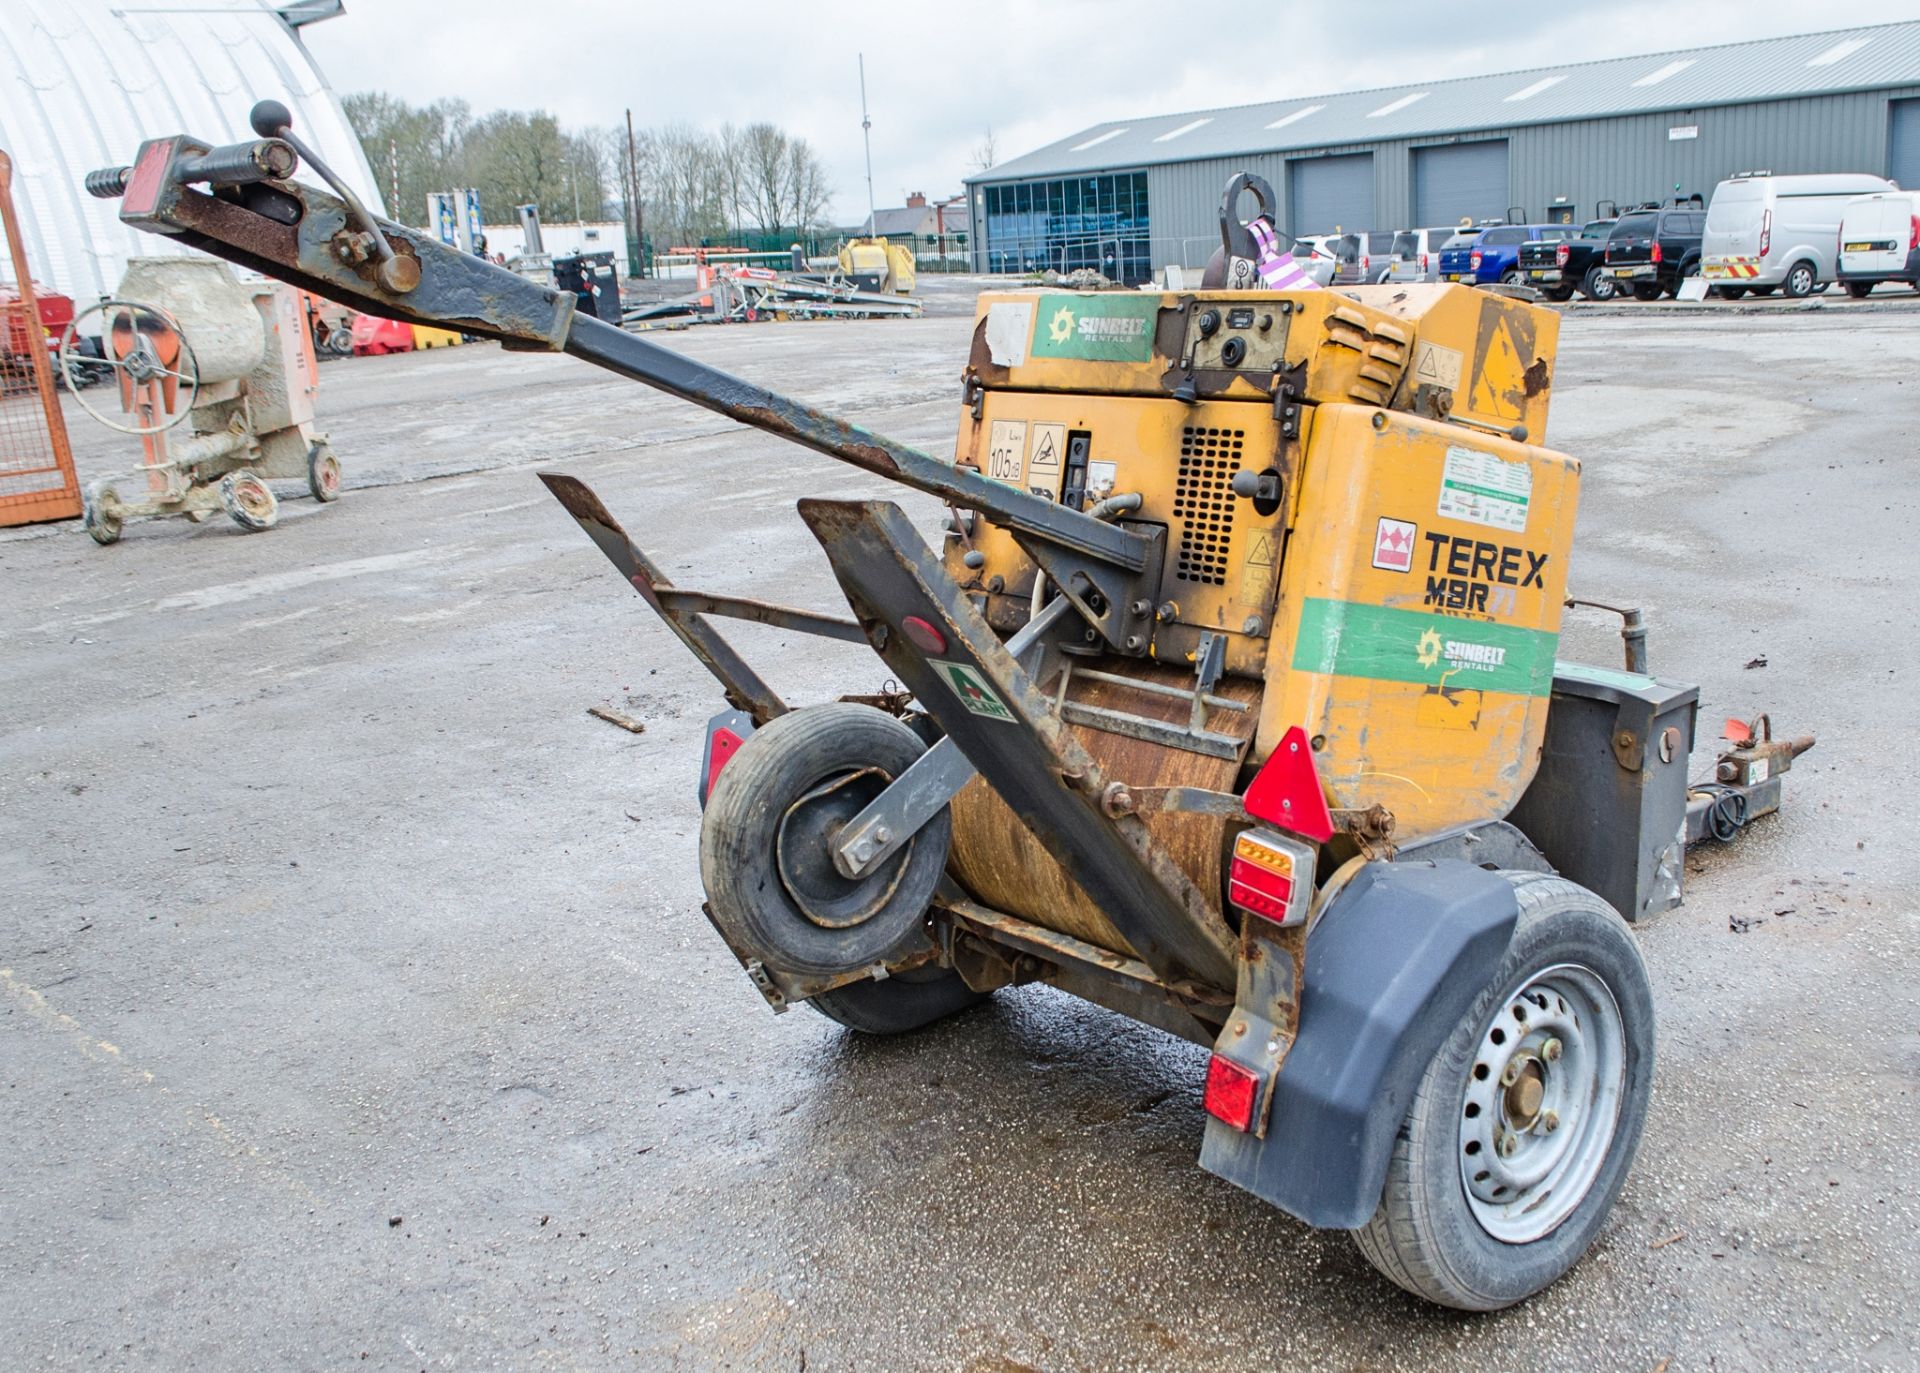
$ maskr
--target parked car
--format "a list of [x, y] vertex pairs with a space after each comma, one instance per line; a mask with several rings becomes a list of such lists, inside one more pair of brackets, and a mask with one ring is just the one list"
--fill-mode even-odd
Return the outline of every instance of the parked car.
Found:
[[1680, 281], [1699, 273], [1704, 214], [1696, 203], [1660, 207], [1647, 204], [1619, 217], [1609, 234], [1602, 263], [1620, 289], [1631, 289], [1636, 300], [1649, 301], [1677, 294]]
[[1290, 250], [1297, 264], [1319, 287], [1332, 286], [1338, 264], [1334, 236], [1304, 236], [1294, 240]]
[[1719, 182], [1708, 207], [1702, 253], [1702, 273], [1720, 296], [1736, 300], [1750, 291], [1765, 295], [1782, 288], [1788, 296], [1807, 296], [1837, 278], [1840, 221], [1849, 202], [1861, 196], [1899, 189], [1885, 178], [1866, 174], [1779, 176], [1757, 171]]
[[1334, 239], [1337, 264], [1333, 284], [1337, 286], [1373, 284], [1385, 279], [1389, 267], [1393, 234], [1382, 230], [1362, 233], [1347, 233]]
[[1452, 228], [1405, 229], [1394, 235], [1390, 250], [1386, 280], [1395, 283], [1431, 283], [1440, 280], [1440, 256], [1443, 245], [1456, 233]]
[[1461, 282], [1466, 280], [1471, 269], [1471, 256], [1473, 248], [1484, 231], [1479, 227], [1457, 229], [1442, 245], [1439, 261], [1438, 275], [1440, 280], [1446, 282]]
[[1576, 231], [1571, 225], [1515, 225], [1501, 224], [1480, 230], [1467, 248], [1463, 258], [1451, 241], [1443, 253], [1442, 278], [1478, 285], [1498, 282], [1514, 285], [1522, 280], [1518, 260], [1519, 247], [1525, 243], [1544, 240], [1557, 242], [1572, 236]]
[[1838, 277], [1850, 296], [1865, 298], [1877, 283], [1903, 282], [1920, 290], [1920, 192], [1896, 191], [1866, 195], [1848, 202], [1843, 212], [1838, 237]]
[[1600, 265], [1615, 218], [1590, 220], [1570, 238], [1542, 239], [1521, 245], [1517, 263], [1526, 282], [1539, 288], [1550, 299], [1565, 302], [1577, 291], [1594, 301], [1611, 300], [1617, 292], [1616, 281]]

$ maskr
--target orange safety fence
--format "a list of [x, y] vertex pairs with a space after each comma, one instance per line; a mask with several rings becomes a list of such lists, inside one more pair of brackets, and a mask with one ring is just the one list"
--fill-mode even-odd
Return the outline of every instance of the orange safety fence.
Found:
[[10, 257], [12, 282], [0, 284], [0, 526], [73, 518], [82, 514], [82, 501], [64, 420], [55, 386], [55, 363], [40, 303], [37, 299], [12, 198], [12, 161], [0, 150], [0, 225]]

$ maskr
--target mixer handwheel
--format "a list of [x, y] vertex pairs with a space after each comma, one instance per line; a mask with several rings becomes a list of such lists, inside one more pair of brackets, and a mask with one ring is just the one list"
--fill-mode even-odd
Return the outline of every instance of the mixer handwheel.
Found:
[[947, 860], [951, 836], [951, 813], [944, 809], [891, 858], [857, 881], [842, 877], [832, 862], [830, 847], [840, 830], [925, 751], [926, 744], [909, 726], [868, 706], [834, 703], [791, 711], [756, 731], [726, 766], [709, 795], [701, 832], [701, 870], [712, 916], [734, 947], [778, 970], [828, 977], [880, 964], [913, 945]]
[[[156, 435], [180, 424], [190, 412], [201, 380], [197, 359], [177, 320], [166, 310], [139, 302], [109, 299], [88, 308], [73, 319], [63, 333], [58, 355], [62, 376], [77, 402], [91, 417], [114, 431], [141, 436]], [[150, 385], [158, 392], [159, 408], [130, 424], [111, 418], [90, 400], [85, 390], [105, 374], [115, 377], [123, 413], [141, 415], [139, 406]], [[99, 313], [101, 357], [87, 356], [80, 341], [85, 331], [80, 326]]]

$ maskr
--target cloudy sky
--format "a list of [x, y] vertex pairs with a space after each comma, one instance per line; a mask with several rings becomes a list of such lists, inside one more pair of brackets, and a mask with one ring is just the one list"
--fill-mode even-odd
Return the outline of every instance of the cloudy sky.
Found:
[[1055, 0], [809, 5], [742, 0], [715, 6], [704, 23], [699, 6], [612, 0], [346, 0], [347, 15], [303, 30], [309, 46], [338, 92], [377, 88], [420, 102], [443, 96], [464, 98], [480, 113], [498, 107], [548, 109], [570, 124], [619, 125], [630, 106], [637, 127], [683, 120], [710, 126], [768, 120], [802, 134], [822, 152], [834, 179], [836, 219], [857, 222], [867, 210], [856, 53], [865, 53], [875, 198], [882, 207], [901, 204], [907, 191], [953, 194], [990, 127], [1001, 162], [1102, 120], [1488, 73], [1916, 17], [1913, 0], [1850, 0], [1843, 12], [1779, 0], [1606, 0], [1602, 3], [1350, 3], [1196, 6], [1183, 0]]

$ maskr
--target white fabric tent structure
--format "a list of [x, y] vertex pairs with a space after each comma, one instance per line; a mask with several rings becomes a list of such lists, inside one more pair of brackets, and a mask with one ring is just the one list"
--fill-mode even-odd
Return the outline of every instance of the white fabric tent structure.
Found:
[[[31, 271], [42, 285], [72, 296], [81, 308], [115, 289], [129, 257], [193, 251], [121, 225], [116, 203], [87, 196], [81, 180], [92, 169], [128, 163], [143, 138], [186, 132], [216, 143], [251, 138], [247, 114], [257, 99], [278, 98], [293, 112], [295, 128], [377, 213], [385, 203], [338, 100], [297, 34], [298, 25], [341, 14], [340, 0], [310, 0], [296, 4], [259, 0], [5, 0], [0, 5], [0, 145], [14, 158], [16, 199]], [[0, 253], [0, 275], [12, 275]]]

